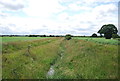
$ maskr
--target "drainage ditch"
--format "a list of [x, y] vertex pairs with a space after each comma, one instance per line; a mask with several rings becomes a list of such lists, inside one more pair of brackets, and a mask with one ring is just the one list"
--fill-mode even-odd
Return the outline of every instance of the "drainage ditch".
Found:
[[64, 54], [64, 50], [62, 46], [60, 47], [61, 53], [60, 51], [59, 57], [55, 58], [57, 59], [55, 60], [54, 61], [51, 65], [50, 68], [47, 73], [46, 76], [47, 79], [52, 79], [55, 73], [55, 71], [54, 67], [56, 63], [56, 61], [61, 60], [62, 60]]

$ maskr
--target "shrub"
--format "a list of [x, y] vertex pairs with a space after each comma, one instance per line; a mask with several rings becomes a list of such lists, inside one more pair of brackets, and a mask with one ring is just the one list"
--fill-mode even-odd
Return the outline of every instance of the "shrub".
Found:
[[117, 34], [112, 34], [112, 38], [119, 38], [119, 35]]
[[91, 37], [97, 37], [97, 34], [94, 33], [94, 35], [93, 33]]
[[71, 39], [71, 35], [69, 34], [68, 33], [65, 37], [66, 40], [70, 40]]

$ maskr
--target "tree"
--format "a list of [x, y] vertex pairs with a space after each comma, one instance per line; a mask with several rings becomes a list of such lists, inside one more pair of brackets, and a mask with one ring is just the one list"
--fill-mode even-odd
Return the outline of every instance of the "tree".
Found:
[[71, 38], [71, 35], [69, 34], [68, 34], [64, 37], [68, 40], [72, 39]]
[[112, 34], [112, 38], [119, 38], [119, 35], [117, 34]]
[[100, 35], [104, 34], [104, 37], [107, 39], [111, 39], [112, 38], [112, 34], [117, 34], [118, 31], [116, 27], [114, 26], [116, 25], [110, 24], [106, 24], [108, 25], [103, 25], [99, 31], [97, 32], [101, 34]]
[[94, 35], [93, 33], [91, 37], [97, 37], [97, 34], [94, 33]]

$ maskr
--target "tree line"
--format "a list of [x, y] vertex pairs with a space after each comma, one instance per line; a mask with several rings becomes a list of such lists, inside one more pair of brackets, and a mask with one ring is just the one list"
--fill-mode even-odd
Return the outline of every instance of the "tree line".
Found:
[[70, 37], [105, 37], [107, 39], [116, 38], [120, 38], [120, 36], [116, 33], [118, 33], [117, 27], [116, 29], [115, 25], [111, 24], [106, 24], [104, 25], [99, 29], [97, 33], [98, 33], [101, 35], [99, 36], [96, 35], [98, 34], [94, 33], [90, 36], [84, 36], [86, 35], [82, 36], [75, 36], [68, 34], [64, 36], [65, 35], [0, 35], [0, 37], [66, 37], [68, 39], [72, 38]]
[[65, 37], [62, 35], [0, 35], [0, 37]]
[[[95, 33], [91, 34], [93, 35], [89, 37], [104, 37], [107, 39], [116, 38], [120, 38], [120, 36], [116, 33], [118, 33], [117, 27], [116, 29], [115, 25], [111, 24], [106, 24], [104, 25], [99, 29], [97, 33], [101, 34], [99, 35], [101, 36], [97, 36], [97, 34]], [[72, 36], [69, 34], [68, 34], [64, 37], [68, 40], [70, 40]]]
[[[116, 25], [110, 24], [106, 24], [104, 25], [99, 29], [97, 33], [101, 34], [100, 35], [100, 37], [105, 37], [107, 39], [116, 38], [120, 38], [120, 36], [116, 33], [118, 33], [117, 27], [114, 26]], [[95, 34], [92, 34], [92, 37], [97, 37], [97, 34], [93, 33]]]

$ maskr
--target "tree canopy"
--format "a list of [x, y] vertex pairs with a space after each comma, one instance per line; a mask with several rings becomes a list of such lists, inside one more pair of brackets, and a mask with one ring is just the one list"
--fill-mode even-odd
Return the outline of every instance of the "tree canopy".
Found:
[[104, 34], [104, 35], [106, 39], [110, 39], [112, 36], [112, 34], [117, 34], [118, 31], [116, 27], [114, 26], [116, 25], [110, 24], [106, 24], [108, 25], [103, 25], [99, 31], [98, 32], [98, 33], [103, 34]]
[[65, 36], [66, 40], [70, 40], [71, 39], [71, 35], [69, 34], [68, 34]]
[[97, 34], [93, 33], [91, 37], [97, 37]]

